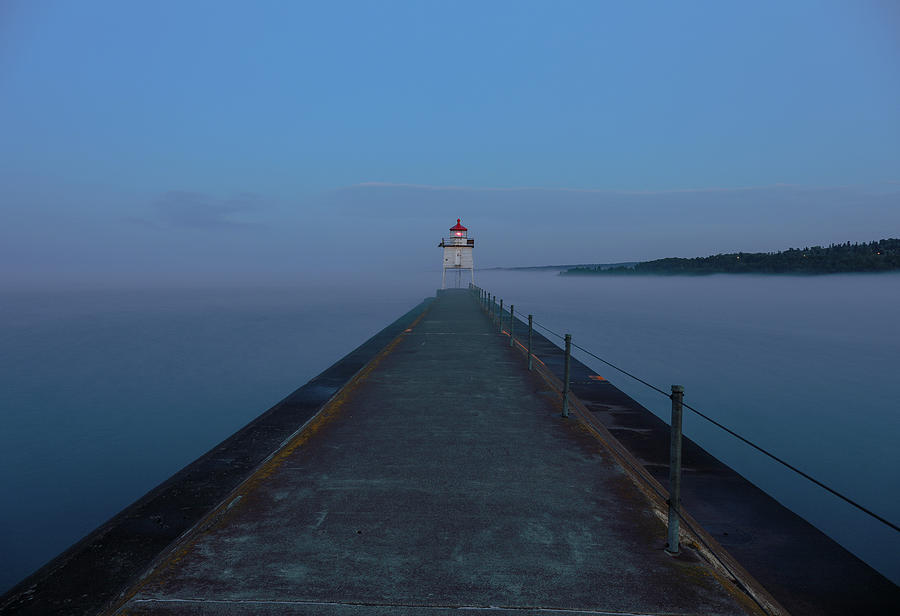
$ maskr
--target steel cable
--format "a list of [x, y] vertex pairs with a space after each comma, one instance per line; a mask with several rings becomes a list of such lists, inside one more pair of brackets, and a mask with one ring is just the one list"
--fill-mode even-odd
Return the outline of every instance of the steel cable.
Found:
[[572, 342], [572, 346], [620, 372], [641, 383], [670, 399], [671, 395], [638, 377], [626, 371], [603, 359], [586, 349]]
[[710, 417], [687, 404], [682, 402], [683, 407], [689, 410], [760, 452], [834, 495], [893, 529], [894, 530], [900, 532], [900, 527], [891, 522], [837, 491], [772, 453], [754, 443]]
[[[756, 450], [830, 493], [894, 530], [900, 533], [900, 527], [855, 501], [827, 485], [762, 447], [758, 445], [693, 407], [686, 403], [682, 402], [682, 406]], [[573, 347], [585, 353], [595, 359], [670, 399], [672, 394], [666, 392], [629, 372], [600, 357], [582, 346], [572, 343]], [[533, 324], [563, 340], [565, 337], [532, 319]], [[528, 316], [517, 310], [515, 312], [524, 317]]]
[[[563, 340], [565, 339], [564, 336], [556, 332], [533, 319], [532, 320], [533, 324], [537, 326], [551, 334]], [[517, 310], [515, 312], [521, 316], [527, 318], [528, 315], [522, 313]]]

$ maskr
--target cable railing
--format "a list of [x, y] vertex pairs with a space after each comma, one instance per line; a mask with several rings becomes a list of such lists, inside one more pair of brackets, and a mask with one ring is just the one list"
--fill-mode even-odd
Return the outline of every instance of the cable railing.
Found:
[[[514, 325], [516, 315], [528, 319], [528, 345], [527, 350], [529, 369], [532, 369], [532, 359], [538, 359], [533, 353], [533, 327], [537, 327], [562, 341], [565, 346], [565, 366], [563, 384], [563, 414], [567, 415], [567, 408], [569, 388], [569, 364], [572, 347], [671, 400], [673, 404], [673, 428], [678, 424], [678, 434], [673, 430], [671, 445], [674, 450], [677, 441], [679, 460], [670, 460], [670, 468], [680, 467], [680, 439], [681, 409], [684, 408], [805, 479], [816, 485], [879, 522], [895, 531], [900, 532], [899, 526], [848, 496], [831, 487], [732, 429], [683, 401], [683, 387], [676, 385], [672, 387], [672, 392], [668, 393], [636, 375], [601, 357], [590, 350], [571, 341], [571, 334], [561, 334], [535, 320], [531, 314], [526, 314], [515, 309], [514, 305], [510, 305], [508, 309], [504, 309], [502, 300], [475, 285], [469, 285], [473, 292], [478, 297], [483, 309], [497, 324], [499, 332], [503, 332], [503, 321], [508, 320], [510, 327], [510, 346], [514, 343]], [[670, 489], [670, 520], [675, 519], [675, 534], [673, 538], [670, 524], [669, 551], [677, 552], [677, 521], [680, 516], [679, 508], [674, 506], [681, 498]], [[680, 483], [680, 476], [677, 480], [670, 476], [670, 483]]]

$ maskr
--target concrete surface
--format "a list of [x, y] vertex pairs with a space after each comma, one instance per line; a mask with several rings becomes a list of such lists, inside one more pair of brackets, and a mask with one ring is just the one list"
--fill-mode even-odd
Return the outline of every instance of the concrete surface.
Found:
[[558, 397], [535, 375], [524, 370], [521, 356], [502, 342], [467, 291], [442, 292], [423, 317], [332, 402], [314, 423], [228, 497], [227, 501], [155, 565], [115, 614], [437, 614], [464, 611], [594, 614], [755, 614], [755, 607], [688, 549], [675, 559], [664, 552], [665, 526], [633, 483], [577, 422], [559, 417]]

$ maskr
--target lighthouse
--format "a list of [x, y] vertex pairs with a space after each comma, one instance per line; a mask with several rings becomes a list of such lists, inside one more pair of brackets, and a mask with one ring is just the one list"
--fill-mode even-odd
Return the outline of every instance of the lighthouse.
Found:
[[438, 246], [443, 248], [442, 288], [446, 288], [446, 274], [448, 270], [456, 270], [456, 286], [460, 286], [463, 271], [468, 270], [471, 274], [471, 281], [474, 285], [474, 268], [473, 257], [474, 239], [468, 238], [467, 228], [461, 225], [461, 221], [457, 218], [457, 224], [450, 228], [450, 238], [443, 238]]

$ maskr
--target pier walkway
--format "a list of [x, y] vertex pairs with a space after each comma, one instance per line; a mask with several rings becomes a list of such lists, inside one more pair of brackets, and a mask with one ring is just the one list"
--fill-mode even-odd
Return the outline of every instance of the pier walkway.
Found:
[[638, 614], [735, 614], [760, 613], [747, 597], [688, 548], [675, 558], [664, 553], [665, 524], [654, 507], [596, 438], [575, 419], [561, 419], [558, 394], [525, 366], [521, 355], [491, 325], [468, 290], [442, 291], [424, 314], [359, 372], [310, 422], [155, 563], [142, 580], [127, 590], [113, 614], [322, 614], [327, 615], [438, 614], [488, 610], [497, 613]]

